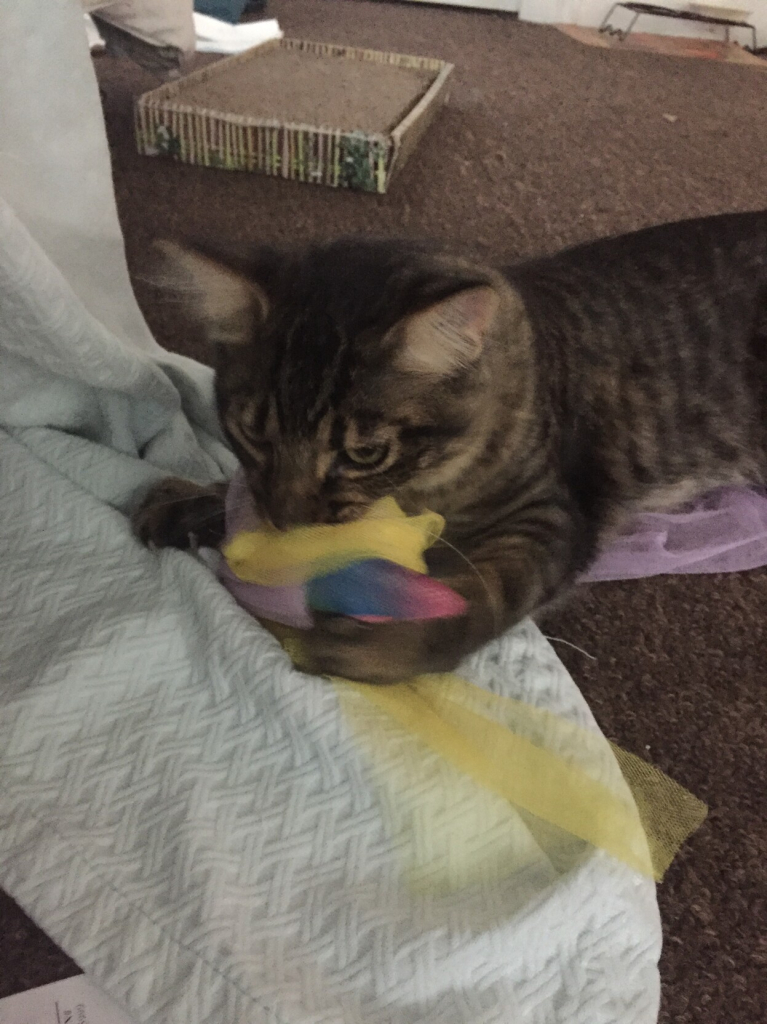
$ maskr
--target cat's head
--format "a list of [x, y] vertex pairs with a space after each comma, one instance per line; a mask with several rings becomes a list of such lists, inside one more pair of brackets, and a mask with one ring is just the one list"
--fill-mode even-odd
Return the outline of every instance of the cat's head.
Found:
[[297, 524], [343, 522], [359, 517], [377, 498], [392, 494], [406, 509], [428, 503], [429, 495], [466, 484], [465, 476], [487, 428], [492, 362], [485, 353], [498, 332], [504, 288], [502, 280], [491, 272], [409, 242], [338, 241], [294, 251], [259, 250], [243, 258], [223, 257], [206, 249], [160, 244], [216, 351], [216, 383], [221, 423], [241, 463], [260, 514], [281, 529]]

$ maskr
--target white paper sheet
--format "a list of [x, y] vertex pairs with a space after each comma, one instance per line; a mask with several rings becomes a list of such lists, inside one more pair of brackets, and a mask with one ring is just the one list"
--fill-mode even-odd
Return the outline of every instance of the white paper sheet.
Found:
[[195, 12], [194, 19], [196, 38], [196, 48], [198, 52], [205, 52], [233, 54], [255, 47], [269, 41], [282, 38], [283, 34], [276, 19], [268, 19], [256, 22], [249, 22], [233, 25]]
[[0, 1000], [0, 1024], [133, 1024], [132, 1020], [117, 1004], [94, 985], [83, 975], [79, 975], [20, 993]]

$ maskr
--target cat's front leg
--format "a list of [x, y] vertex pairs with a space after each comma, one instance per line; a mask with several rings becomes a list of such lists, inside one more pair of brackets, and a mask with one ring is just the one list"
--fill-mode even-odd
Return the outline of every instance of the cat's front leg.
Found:
[[425, 673], [449, 671], [455, 667], [463, 655], [469, 653], [470, 645], [461, 643], [459, 638], [465, 634], [467, 624], [465, 618], [424, 621], [400, 621], [370, 624], [342, 616], [318, 615], [313, 630], [301, 633], [297, 662], [304, 671], [363, 682], [381, 684], [397, 683]]
[[187, 480], [170, 477], [153, 486], [132, 516], [132, 524], [135, 535], [144, 543], [158, 547], [173, 547], [186, 550], [195, 542], [201, 546], [217, 547], [223, 542], [225, 531], [225, 504], [226, 484], [200, 485]]
[[468, 603], [465, 615], [452, 618], [367, 624], [347, 617], [326, 615], [316, 616], [315, 627], [301, 636], [301, 667], [313, 672], [373, 683], [395, 683], [422, 674], [452, 671], [467, 656], [548, 602], [564, 588], [568, 578], [568, 559], [560, 543], [541, 545], [519, 535], [503, 538], [481, 552], [471, 552], [471, 558], [445, 548], [430, 559], [431, 572], [463, 596]]

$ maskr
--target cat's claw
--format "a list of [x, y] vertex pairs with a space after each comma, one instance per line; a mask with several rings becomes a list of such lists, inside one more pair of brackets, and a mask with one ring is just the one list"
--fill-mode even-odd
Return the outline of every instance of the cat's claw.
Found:
[[183, 550], [196, 550], [197, 546], [217, 547], [223, 540], [225, 527], [224, 516], [224, 487], [217, 485], [206, 487], [178, 478], [168, 478], [152, 487], [132, 517], [133, 532], [141, 542], [151, 549], [173, 547]]

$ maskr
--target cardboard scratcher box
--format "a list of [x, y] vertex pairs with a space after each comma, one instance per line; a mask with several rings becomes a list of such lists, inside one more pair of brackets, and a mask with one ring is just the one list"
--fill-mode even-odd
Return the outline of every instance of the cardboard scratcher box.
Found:
[[282, 39], [225, 59], [138, 97], [135, 109], [135, 127], [138, 151], [146, 155], [166, 155], [184, 162], [227, 169], [253, 171], [294, 180], [383, 193], [411, 153], [446, 96], [453, 65], [440, 60], [322, 43]]

